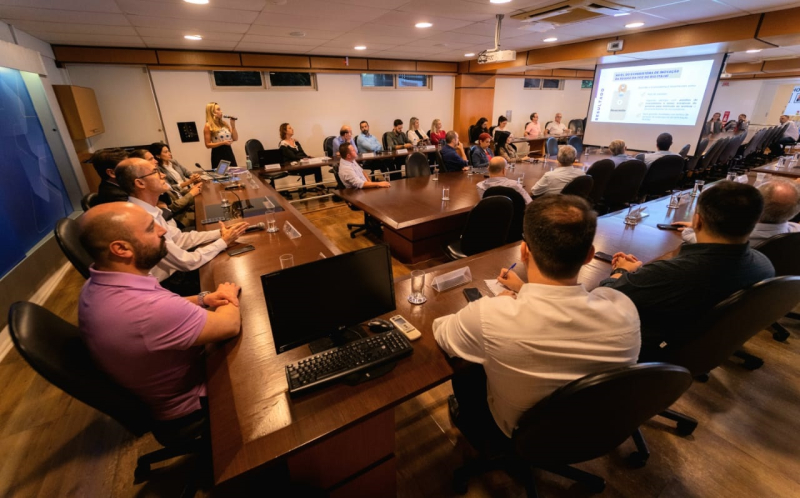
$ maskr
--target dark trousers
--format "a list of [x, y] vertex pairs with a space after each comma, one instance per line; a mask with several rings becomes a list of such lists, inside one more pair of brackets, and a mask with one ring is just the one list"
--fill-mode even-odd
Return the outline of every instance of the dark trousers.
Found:
[[771, 152], [776, 155], [782, 153], [783, 146], [789, 145], [793, 145], [797, 142], [790, 137], [783, 137], [778, 140], [772, 145], [770, 147]]
[[482, 365], [471, 364], [465, 368], [456, 371], [452, 379], [453, 392], [458, 405], [457, 415], [453, 416], [455, 424], [472, 446], [481, 453], [489, 453], [504, 452], [509, 450], [511, 440], [500, 429], [494, 419], [489, 408], [487, 398], [487, 378]]
[[200, 293], [200, 285], [199, 270], [194, 270], [189, 272], [181, 272], [177, 271], [160, 283], [162, 287], [183, 297], [194, 296]]

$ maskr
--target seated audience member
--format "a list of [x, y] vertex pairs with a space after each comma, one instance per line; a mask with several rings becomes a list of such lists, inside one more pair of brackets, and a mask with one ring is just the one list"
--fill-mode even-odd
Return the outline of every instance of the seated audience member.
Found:
[[729, 120], [725, 125], [724, 130], [730, 132], [737, 134], [742, 133], [746, 133], [749, 127], [749, 123], [746, 118], [746, 114], [740, 114], [737, 120]]
[[370, 133], [369, 123], [366, 121], [361, 121], [359, 126], [361, 132], [357, 138], [357, 149], [359, 153], [375, 153], [383, 151], [383, 148], [379, 139]]
[[183, 298], [163, 288], [149, 272], [167, 253], [166, 230], [155, 222], [152, 216], [135, 204], [118, 202], [91, 208], [80, 220], [80, 241], [94, 261], [88, 279], [80, 293], [78, 316], [81, 336], [98, 366], [118, 384], [133, 393], [148, 406], [155, 421], [192, 421], [191, 417], [205, 418], [204, 399], [206, 395], [204, 359], [204, 345], [237, 336], [240, 329], [240, 315], [237, 295], [240, 287], [232, 283], [220, 284], [215, 292], [204, 292], [188, 298]]
[[617, 140], [613, 140], [609, 145], [609, 150], [611, 154], [610, 159], [614, 162], [615, 166], [619, 166], [623, 162], [634, 159], [626, 154], [626, 145], [624, 141], [619, 139]]
[[508, 187], [513, 189], [521, 195], [527, 204], [531, 202], [531, 197], [517, 181], [507, 178], [506, 175], [507, 162], [501, 157], [494, 157], [488, 164], [488, 170], [489, 178], [481, 182], [476, 185], [479, 195], [482, 199], [487, 190], [492, 187]]
[[386, 134], [387, 140], [387, 148], [391, 150], [397, 150], [411, 147], [412, 145], [407, 136], [403, 131], [403, 123], [401, 119], [395, 119], [392, 131]]
[[[800, 232], [800, 224], [789, 221], [800, 212], [800, 184], [781, 178], [775, 178], [757, 187], [764, 199], [764, 208], [760, 219], [749, 237], [749, 241], [752, 246], [756, 247], [761, 243], [778, 234]], [[682, 232], [682, 239], [688, 243], [696, 243], [697, 239], [691, 222], [676, 222], [686, 227]]]
[[534, 112], [530, 116], [530, 123], [528, 123], [525, 129], [525, 138], [539, 138], [542, 134], [541, 125], [540, 127], [538, 113]]
[[169, 184], [181, 190], [189, 187], [202, 181], [199, 173], [192, 173], [185, 168], [173, 159], [169, 146], [163, 143], [159, 142], [150, 145], [147, 149], [157, 161], [160, 170], [164, 173]]
[[[195, 183], [190, 188], [180, 189], [175, 185], [170, 185], [170, 190], [160, 196], [158, 206], [163, 212], [165, 207], [171, 213], [171, 217], [179, 224], [179, 228], [193, 228], [196, 224], [194, 199], [202, 193], [202, 183]], [[131, 152], [128, 157], [143, 159], [157, 166], [158, 168], [158, 161], [149, 150], [139, 149]], [[158, 170], [166, 176], [166, 174], [162, 168]]]
[[557, 157], [558, 167], [551, 171], [546, 172], [537, 182], [532, 188], [531, 193], [535, 197], [547, 194], [557, 194], [561, 192], [565, 186], [571, 182], [574, 178], [585, 175], [585, 172], [580, 168], [573, 167], [577, 153], [574, 147], [567, 145], [559, 147]]
[[561, 122], [562, 116], [561, 112], [555, 115], [555, 120], [548, 125], [546, 131], [548, 135], [554, 135], [556, 136], [563, 135], [568, 129], [567, 125], [566, 125]]
[[443, 146], [445, 144], [446, 136], [446, 132], [443, 128], [441, 120], [437, 118], [433, 120], [431, 127], [430, 134], [431, 143], [434, 145], [439, 145]]
[[491, 136], [487, 133], [483, 133], [478, 136], [478, 144], [471, 147], [470, 149], [472, 165], [476, 168], [486, 167], [493, 156], [490, 146], [491, 140]]
[[498, 132], [505, 132], [509, 134], [508, 140], [510, 141], [514, 138], [512, 132], [508, 128], [509, 119], [504, 116], [500, 116], [498, 119], [498, 125], [494, 129], [494, 137], [496, 142], [497, 140]]
[[481, 134], [486, 133], [488, 134], [489, 126], [487, 118], [482, 117], [470, 128], [470, 134], [469, 138], [470, 144], [477, 144], [478, 141]]
[[704, 135], [713, 134], [719, 134], [722, 130], [721, 113], [717, 112], [713, 114], [711, 119], [707, 122], [705, 126]]
[[114, 175], [114, 170], [118, 164], [128, 157], [127, 152], [120, 148], [111, 148], [107, 149], [103, 149], [94, 153], [89, 161], [93, 166], [101, 180], [95, 200], [95, 205], [111, 202], [123, 202], [127, 201], [128, 194], [123, 190], [119, 186]]
[[352, 132], [352, 128], [347, 125], [343, 125], [340, 130], [339, 136], [334, 138], [332, 142], [332, 148], [333, 156], [335, 157], [340, 148], [343, 143], [348, 143], [352, 145], [357, 151], [358, 149], [356, 141], [353, 137]]
[[361, 167], [356, 161], [357, 155], [356, 149], [351, 144], [342, 143], [338, 151], [341, 157], [338, 167], [338, 174], [340, 179], [346, 188], [355, 188], [360, 189], [378, 187], [390, 187], [390, 183], [386, 181], [376, 182], [368, 180]]
[[444, 170], [448, 172], [460, 171], [469, 169], [462, 143], [460, 143], [458, 134], [454, 131], [448, 131], [445, 138], [446, 143], [442, 148], [440, 152], [443, 160]]
[[753, 186], [727, 181], [723, 181], [701, 193], [692, 222], [698, 243], [682, 246], [678, 255], [672, 259], [652, 262], [645, 265], [632, 254], [616, 253], [613, 260], [611, 276], [599, 284], [624, 292], [635, 304], [641, 317], [642, 335], [642, 350], [640, 361], [659, 360], [663, 348], [679, 347], [689, 339], [694, 325], [717, 304], [737, 291], [774, 276], [774, 268], [765, 256], [749, 247], [748, 238], [762, 213], [764, 203], [762, 195]]
[[428, 138], [425, 133], [420, 130], [420, 126], [419, 119], [413, 116], [409, 121], [409, 130], [407, 134], [408, 139], [414, 147], [418, 146], [421, 142], [423, 145]]
[[[295, 140], [293, 127], [288, 123], [281, 123], [279, 130], [280, 137], [279, 148], [284, 162], [294, 162], [309, 157], [304, 151], [299, 141]], [[314, 173], [315, 183], [322, 183], [322, 177], [321, 168], [311, 168], [303, 171], [309, 174]]]
[[656, 142], [657, 148], [657, 152], [653, 153], [648, 153], [644, 155], [644, 162], [648, 168], [653, 162], [661, 157], [671, 155], [679, 155], [669, 150], [672, 144], [672, 136], [668, 133], [661, 133], [657, 138]]
[[495, 156], [504, 158], [508, 162], [517, 162], [518, 158], [516, 148], [509, 141], [511, 137], [510, 132], [496, 129], [495, 132]]
[[779, 117], [780, 126], [786, 126], [785, 130], [778, 140], [769, 147], [773, 155], [782, 154], [783, 146], [788, 145], [792, 145], [796, 143], [800, 134], [796, 122], [790, 119], [788, 115], [783, 115]]
[[432, 326], [435, 340], [447, 354], [474, 364], [469, 368], [457, 371], [452, 380], [458, 416], [456, 422], [464, 435], [478, 450], [491, 446], [492, 441], [507, 442], [522, 414], [556, 389], [582, 376], [615, 367], [635, 364], [640, 346], [639, 321], [635, 306], [625, 295], [609, 289], [597, 288], [588, 293], [577, 280], [582, 266], [592, 261], [594, 253], [593, 241], [597, 223], [597, 215], [585, 200], [575, 196], [557, 196], [553, 195], [530, 203], [525, 210], [523, 240], [520, 245], [520, 258], [526, 267], [527, 284], [513, 271], [502, 269], [497, 279], [511, 290], [494, 297], [485, 297], [469, 304], [457, 313], [436, 319]]
[[[166, 230], [165, 238], [168, 254], [152, 267], [151, 273], [164, 287], [184, 296], [199, 294], [199, 274], [196, 270], [235, 242], [248, 226], [246, 222], [237, 223], [227, 227], [221, 221], [219, 230], [181, 232], [173, 221], [164, 220], [161, 210], [156, 207], [159, 196], [170, 189], [163, 174], [159, 172], [157, 166], [142, 159], [135, 158], [124, 161], [114, 170], [120, 185], [129, 195], [130, 202], [142, 208], [155, 219], [155, 222]], [[207, 245], [190, 250], [201, 244]]]

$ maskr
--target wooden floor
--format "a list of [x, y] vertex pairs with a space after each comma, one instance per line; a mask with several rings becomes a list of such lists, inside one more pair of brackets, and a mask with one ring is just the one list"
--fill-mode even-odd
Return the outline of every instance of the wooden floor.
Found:
[[[653, 454], [644, 469], [629, 469], [624, 459], [635, 448], [630, 440], [608, 456], [577, 466], [607, 478], [606, 497], [800, 497], [800, 323], [785, 320], [793, 335], [785, 344], [776, 342], [764, 331], [746, 345], [746, 350], [765, 359], [765, 365], [757, 371], [747, 371], [731, 360], [714, 371], [708, 384], [695, 383], [673, 408], [699, 419], [700, 425], [691, 437], [677, 436], [670, 421], [655, 418], [641, 428]], [[148, 483], [133, 485], [133, 470], [137, 455], [159, 448], [151, 436], [135, 439], [115, 422], [60, 392], [41, 378], [12, 350], [0, 364], [0, 496], [35, 496], [118, 497], [177, 496], [193, 462], [181, 459], [156, 472]], [[452, 392], [448, 382], [395, 408], [399, 497], [451, 497], [450, 475], [470, 450], [450, 424], [447, 414], [447, 396]], [[361, 221], [363, 215], [339, 203], [327, 202], [306, 206], [308, 218], [345, 252], [378, 242], [362, 235], [351, 240], [344, 223]], [[76, 301], [83, 279], [72, 268], [45, 306], [72, 323], [77, 321]], [[503, 497], [525, 496], [523, 487], [500, 471], [471, 480], [468, 496]], [[543, 496], [558, 497], [588, 496], [587, 490], [563, 478], [537, 471], [539, 490]], [[393, 260], [394, 276], [404, 275], [412, 269]], [[423, 267], [438, 265], [443, 260], [434, 260], [417, 265]], [[266, 496], [269, 483], [255, 495]], [[197, 496], [213, 496], [214, 492], [201, 492]]]

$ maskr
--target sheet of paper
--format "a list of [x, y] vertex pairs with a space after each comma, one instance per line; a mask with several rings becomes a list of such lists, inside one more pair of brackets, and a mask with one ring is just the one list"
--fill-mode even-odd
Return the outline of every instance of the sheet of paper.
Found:
[[498, 281], [497, 279], [487, 279], [484, 281], [491, 293], [495, 296], [509, 289]]

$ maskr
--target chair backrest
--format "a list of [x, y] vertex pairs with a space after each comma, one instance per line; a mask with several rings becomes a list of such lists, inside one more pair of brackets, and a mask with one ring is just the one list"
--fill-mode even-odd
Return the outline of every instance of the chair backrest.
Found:
[[593, 177], [587, 174], [587, 175], [578, 176], [572, 180], [562, 189], [561, 194], [566, 195], [575, 195], [588, 200], [593, 188], [594, 182]]
[[691, 147], [691, 144], [686, 144], [680, 149], [679, 154], [681, 157], [686, 158]]
[[32, 368], [49, 382], [78, 400], [112, 417], [132, 433], [139, 436], [151, 430], [152, 423], [147, 406], [131, 393], [118, 385], [96, 366], [76, 327], [36, 304], [18, 301], [11, 306], [8, 323], [12, 340], [19, 353]]
[[544, 128], [542, 129], [546, 131], [549, 126], [553, 121], [547, 121], [545, 124]]
[[95, 262], [80, 243], [78, 222], [70, 218], [62, 218], [57, 222], [54, 230], [54, 234], [57, 242], [62, 251], [75, 268], [84, 278], [88, 279], [90, 275], [88, 267]]
[[708, 138], [703, 138], [698, 145], [695, 151], [695, 156], [699, 156], [703, 154], [707, 147], [709, 142]]
[[731, 139], [730, 136], [719, 140], [716, 148], [710, 152], [714, 152], [710, 156], [708, 163], [704, 163], [704, 167], [712, 167], [717, 164], [718, 160], [722, 153], [728, 145]]
[[546, 154], [551, 157], [557, 156], [558, 152], [558, 139], [555, 137], [549, 137], [546, 141]]
[[[568, 145], [569, 145], [575, 148], [577, 156], [581, 156], [579, 155], [582, 154], [583, 150], [582, 138], [578, 136], [571, 136], [568, 141]], [[572, 121], [577, 121], [576, 119]]]
[[342, 190], [346, 188], [346, 187], [341, 180], [339, 174], [339, 165], [335, 164], [332, 168], [331, 172], [332, 171], [337, 184], [336, 188], [340, 190]]
[[637, 195], [647, 170], [646, 165], [641, 161], [634, 159], [623, 162], [612, 171], [603, 196], [606, 202], [610, 206], [619, 206], [629, 202], [635, 199]]
[[745, 137], [745, 134], [740, 134], [731, 138], [722, 151], [716, 162], [721, 165], [725, 165], [729, 163], [735, 156], [741, 144]]
[[513, 203], [509, 197], [492, 196], [481, 200], [470, 212], [461, 236], [461, 251], [468, 256], [492, 249], [505, 244], [514, 212]]
[[98, 193], [90, 192], [84, 196], [81, 200], [81, 206], [84, 211], [88, 211], [92, 207], [94, 207]]
[[475, 125], [473, 124], [469, 126], [468, 131], [468, 138], [470, 143], [472, 143], [478, 138], [473, 138], [474, 136]]
[[427, 157], [424, 153], [418, 152], [414, 152], [406, 159], [406, 177], [410, 178], [422, 176], [430, 176], [431, 172]]
[[382, 142], [384, 152], [389, 150], [388, 141], [388, 137], [390, 132], [385, 132], [382, 136]]
[[259, 140], [255, 139], [250, 139], [245, 142], [245, 147], [247, 158], [250, 160], [253, 167], [257, 167], [260, 165], [259, 161], [259, 157], [258, 153], [264, 149], [262, 144]]
[[[664, 361], [685, 367], [694, 375], [706, 373], [719, 365], [728, 358], [753, 336], [790, 312], [800, 301], [800, 277], [792, 276], [782, 276], [765, 280], [745, 289], [739, 291], [717, 305], [700, 321], [672, 340], [663, 351]], [[677, 322], [675, 327], [682, 327]]]
[[533, 464], [560, 465], [578, 463], [602, 456], [612, 451], [627, 439], [639, 426], [671, 405], [690, 387], [693, 379], [687, 370], [679, 366], [662, 363], [643, 363], [618, 367], [582, 377], [556, 390], [523, 414], [511, 438], [518, 454]]
[[800, 275], [800, 261], [797, 257], [800, 252], [800, 232], [796, 233], [788, 233], [776, 235], [764, 241], [755, 248], [765, 255], [771, 262], [775, 268], [776, 276], [796, 275]]
[[714, 142], [707, 150], [700, 160], [698, 165], [700, 169], [704, 169], [709, 168], [713, 163], [714, 159], [718, 156], [721, 151], [721, 148], [725, 146], [724, 139], [719, 139]]
[[431, 138], [431, 131], [429, 130], [427, 130], [426, 133], [429, 139]]
[[335, 136], [329, 136], [324, 139], [323, 144], [323, 150], [327, 157], [333, 158], [336, 151], [334, 151], [332, 146]]
[[767, 129], [759, 129], [755, 134], [748, 143], [744, 151], [743, 152], [742, 157], [746, 157], [754, 153], [759, 149], [760, 145], [764, 138], [766, 134]]
[[437, 149], [435, 152], [435, 159], [438, 167], [441, 172], [446, 172], [446, 171], [442, 155], [441, 156], [441, 151]]
[[659, 195], [668, 191], [676, 186], [683, 172], [684, 166], [684, 159], [679, 155], [665, 155], [655, 160], [648, 169], [639, 191], [640, 195]]
[[593, 186], [589, 196], [589, 199], [594, 202], [598, 201], [602, 198], [612, 173], [615, 169], [615, 165], [612, 159], [603, 159], [592, 164], [587, 171], [586, 174], [593, 178]]
[[645, 157], [645, 153], [639, 153], [634, 156], [635, 159], [640, 161], [644, 161]]
[[522, 239], [524, 215], [526, 206], [525, 201], [521, 194], [514, 189], [509, 187], [495, 186], [497, 187], [491, 187], [485, 191], [483, 198], [494, 196], [501, 196], [509, 198], [512, 202], [514, 211], [513, 215], [506, 239], [507, 243], [515, 242]]

